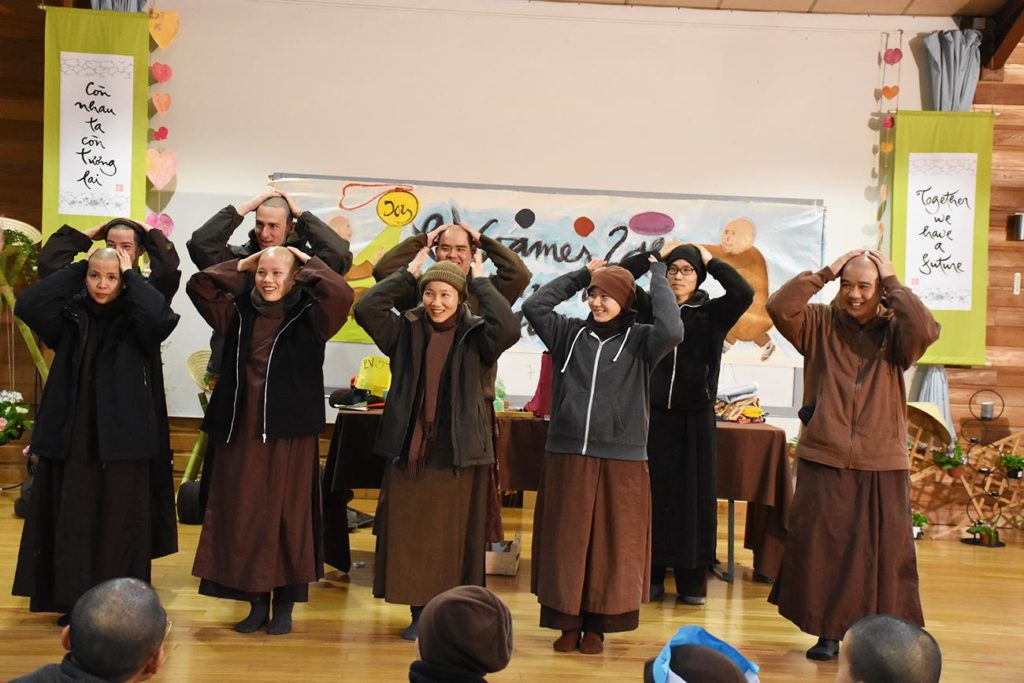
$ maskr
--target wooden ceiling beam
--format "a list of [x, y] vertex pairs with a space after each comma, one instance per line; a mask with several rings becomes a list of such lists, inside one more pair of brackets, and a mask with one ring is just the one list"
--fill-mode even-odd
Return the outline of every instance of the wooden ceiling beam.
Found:
[[1024, 0], [1009, 0], [993, 18], [995, 22], [991, 55], [987, 67], [996, 70], [1003, 68], [1010, 55], [1024, 37]]

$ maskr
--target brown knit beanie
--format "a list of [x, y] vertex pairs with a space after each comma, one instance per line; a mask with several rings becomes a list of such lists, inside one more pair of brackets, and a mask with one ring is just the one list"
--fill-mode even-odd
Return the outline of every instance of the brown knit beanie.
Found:
[[466, 276], [458, 266], [451, 262], [447, 261], [441, 261], [433, 265], [422, 274], [419, 280], [419, 289], [421, 296], [428, 283], [434, 281], [439, 281], [450, 285], [456, 289], [459, 293], [460, 297], [464, 300], [467, 295], [467, 283]]
[[607, 266], [597, 270], [592, 275], [590, 284], [587, 289], [588, 293], [594, 287], [600, 288], [619, 304], [622, 310], [628, 310], [632, 303], [635, 295], [635, 280], [631, 273], [623, 267], [617, 266]]
[[424, 608], [419, 620], [418, 642], [421, 659], [432, 664], [454, 668], [479, 675], [500, 671], [508, 665], [513, 651], [512, 621], [509, 609], [494, 593], [483, 587], [466, 585], [451, 589], [434, 597]]

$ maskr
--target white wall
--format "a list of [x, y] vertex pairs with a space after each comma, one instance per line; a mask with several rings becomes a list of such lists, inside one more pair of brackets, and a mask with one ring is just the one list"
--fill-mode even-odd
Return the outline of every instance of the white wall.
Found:
[[[955, 27], [951, 19], [798, 15], [562, 4], [519, 0], [174, 0], [183, 24], [176, 42], [153, 59], [173, 66], [173, 79], [162, 88], [173, 95], [172, 109], [155, 126], [166, 125], [171, 133], [165, 144], [179, 159], [176, 191], [166, 210], [177, 224], [174, 240], [186, 261], [184, 246], [190, 231], [223, 205], [243, 201], [263, 189], [267, 174], [275, 171], [516, 185], [825, 199], [829, 254], [867, 244], [874, 235], [875, 204], [868, 200], [877, 134], [868, 127], [879, 77], [877, 58], [881, 32], [905, 31], [900, 104], [903, 109], [920, 109], [919, 72], [906, 41], [919, 33]], [[164, 354], [171, 414], [198, 415], [194, 386], [182, 369], [185, 356], [206, 344], [208, 333], [182, 291], [174, 305], [183, 317]], [[366, 349], [330, 345], [327, 383], [342, 383]], [[189, 262], [182, 267], [186, 279], [195, 269]]]

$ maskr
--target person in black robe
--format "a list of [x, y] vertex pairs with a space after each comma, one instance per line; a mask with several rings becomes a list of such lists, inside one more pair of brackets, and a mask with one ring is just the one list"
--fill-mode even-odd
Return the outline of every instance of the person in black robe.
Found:
[[153, 358], [178, 321], [161, 294], [134, 269], [125, 250], [98, 250], [87, 260], [66, 267], [28, 287], [18, 299], [14, 312], [55, 352], [50, 372], [37, 412], [30, 445], [39, 462], [19, 550], [13, 594], [29, 597], [31, 611], [68, 612], [85, 590], [107, 579], [128, 576], [149, 582], [152, 558], [168, 554], [158, 541], [161, 528], [154, 502], [173, 499], [173, 490], [158, 490], [153, 469], [165, 466], [161, 458], [170, 450], [158, 428], [151, 373]]

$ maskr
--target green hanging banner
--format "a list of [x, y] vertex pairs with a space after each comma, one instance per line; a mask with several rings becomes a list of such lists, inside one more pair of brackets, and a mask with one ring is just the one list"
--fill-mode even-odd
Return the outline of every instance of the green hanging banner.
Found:
[[149, 56], [148, 14], [46, 7], [43, 196], [43, 233], [45, 238], [65, 223], [82, 230], [116, 216], [144, 219], [146, 186], [145, 163], [148, 124]]
[[921, 359], [922, 364], [976, 365], [985, 364], [988, 268], [988, 248], [993, 116], [987, 112], [932, 112], [902, 111], [897, 113], [893, 189], [892, 260], [902, 281], [923, 300], [942, 327], [940, 338]]

